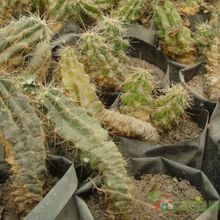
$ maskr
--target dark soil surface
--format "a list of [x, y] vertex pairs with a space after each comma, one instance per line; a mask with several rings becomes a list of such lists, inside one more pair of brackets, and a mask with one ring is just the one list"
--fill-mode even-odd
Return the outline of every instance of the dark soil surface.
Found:
[[185, 115], [187, 116], [182, 117], [179, 122], [178, 124], [174, 124], [171, 128], [164, 132], [160, 134], [160, 139], [159, 143], [162, 144], [173, 144], [181, 142], [192, 139], [196, 137], [201, 133], [203, 129], [200, 128], [196, 122], [192, 121], [191, 117], [189, 115]]
[[95, 220], [194, 220], [202, 213], [206, 210], [207, 204], [204, 200], [201, 194], [195, 187], [191, 186], [189, 182], [185, 180], [179, 180], [176, 178], [171, 177], [164, 174], [158, 174], [154, 175], [150, 174], [147, 174], [142, 176], [140, 180], [134, 180], [135, 188], [133, 194], [134, 198], [128, 211], [126, 215], [121, 215], [111, 207], [106, 200], [104, 195], [100, 193], [95, 193], [91, 195], [87, 201], [87, 204], [91, 211], [93, 215]]
[[[20, 220], [24, 218], [19, 216], [18, 215], [15, 210], [15, 208], [11, 195], [11, 180], [9, 179], [2, 183], [0, 185], [0, 220]], [[52, 176], [49, 173], [45, 179], [46, 181], [43, 188], [44, 190], [44, 196], [48, 193], [53, 186], [58, 182], [59, 178], [57, 177]]]

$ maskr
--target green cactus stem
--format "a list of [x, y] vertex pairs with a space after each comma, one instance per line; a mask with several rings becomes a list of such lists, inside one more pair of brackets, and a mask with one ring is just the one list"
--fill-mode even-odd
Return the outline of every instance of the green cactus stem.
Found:
[[206, 56], [208, 60], [208, 65], [211, 66], [218, 66], [220, 64], [219, 47], [219, 43], [220, 41], [218, 36], [214, 37], [213, 41], [212, 41], [210, 49], [206, 52]]
[[184, 114], [185, 113], [185, 109], [189, 107], [190, 105], [190, 98], [188, 93], [186, 89], [181, 85], [173, 85], [172, 87], [164, 91], [166, 93], [165, 94], [156, 99], [154, 104], [154, 108], [152, 111], [151, 117], [154, 124], [159, 128], [166, 129], [171, 128], [172, 124], [177, 123]]
[[107, 17], [105, 16], [104, 18], [99, 21], [95, 27], [96, 32], [97, 32], [104, 37], [107, 44], [114, 45], [113, 51], [113, 55], [123, 60], [124, 58], [126, 61], [126, 52], [129, 46], [129, 42], [126, 38], [126, 29], [123, 25], [123, 22], [121, 21], [117, 18], [111, 17]]
[[17, 212], [23, 215], [28, 213], [42, 198], [43, 194], [43, 188], [46, 171], [45, 163], [46, 153], [44, 146], [44, 137], [40, 122], [34, 110], [29, 103], [26, 97], [15, 86], [15, 82], [9, 79], [0, 77], [0, 115], [1, 119], [0, 124], [1, 138], [0, 142], [3, 144], [5, 151], [5, 160], [11, 165], [12, 177], [12, 190], [11, 196], [17, 209]]
[[157, 32], [160, 39], [160, 44], [164, 52], [171, 58], [179, 62], [187, 64], [195, 62], [196, 42], [192, 37], [191, 31], [183, 25], [183, 22], [177, 10], [172, 2], [168, 1], [159, 0], [154, 7], [155, 14], [154, 15], [154, 24], [158, 32]]
[[[125, 194], [129, 196], [131, 192], [131, 182], [129, 178], [125, 167], [126, 163], [113, 142], [109, 140], [108, 133], [104, 130], [96, 119], [88, 115], [84, 109], [78, 106], [69, 98], [63, 95], [60, 91], [54, 89], [47, 92], [43, 99], [43, 103], [46, 107], [48, 111], [47, 114], [49, 118], [53, 123], [57, 133], [66, 140], [74, 144], [76, 148], [80, 150], [80, 156], [83, 163], [88, 162], [92, 169], [97, 169], [101, 172], [103, 177], [104, 187], [111, 190]], [[121, 208], [128, 204], [128, 199], [114, 192], [111, 196], [115, 201], [116, 207]]]
[[93, 0], [93, 4], [97, 6], [100, 10], [104, 11], [108, 11], [113, 9], [115, 5], [115, 0]]
[[[0, 71], [5, 71], [9, 69], [17, 68], [18, 70], [23, 69], [23, 66], [27, 66], [26, 71], [30, 73], [38, 72], [42, 72], [43, 66], [45, 67], [49, 61], [51, 56], [50, 47], [50, 32], [45, 22], [35, 17], [22, 17], [16, 21], [11, 21], [9, 25], [1, 29], [0, 30]], [[29, 61], [25, 60], [29, 57]], [[46, 68], [44, 72], [48, 71]]]
[[143, 7], [145, 2], [145, 0], [131, 0], [125, 1], [121, 0], [119, 3], [118, 9], [115, 11], [114, 15], [122, 20], [127, 23], [131, 23], [139, 19], [140, 19], [140, 11]]
[[59, 63], [60, 69], [60, 73], [64, 86], [69, 92], [71, 97], [75, 101], [81, 106], [86, 109], [89, 114], [99, 119], [100, 123], [107, 129], [114, 132], [115, 134], [127, 137], [136, 138], [152, 142], [156, 142], [158, 138], [157, 130], [149, 123], [144, 122], [133, 117], [124, 115], [117, 112], [106, 110], [103, 105], [98, 98], [96, 94], [94, 85], [91, 84], [88, 75], [86, 75], [83, 66], [79, 61], [77, 56], [72, 48], [66, 48], [61, 51], [61, 58]]
[[137, 118], [139, 118], [145, 121], [149, 121], [150, 113], [152, 102], [152, 91], [153, 93], [152, 77], [146, 69], [136, 68], [133, 73], [125, 82], [122, 86], [123, 92], [120, 98], [120, 112], [121, 112], [127, 115], [133, 116]]
[[114, 46], [110, 45], [105, 42], [105, 38], [95, 32], [87, 32], [82, 35], [79, 40], [78, 45], [80, 45], [81, 62], [84, 64], [87, 73], [89, 73], [99, 87], [103, 87], [107, 89], [114, 89], [118, 87], [123, 79], [123, 72], [124, 68], [117, 57], [114, 56], [112, 51]]

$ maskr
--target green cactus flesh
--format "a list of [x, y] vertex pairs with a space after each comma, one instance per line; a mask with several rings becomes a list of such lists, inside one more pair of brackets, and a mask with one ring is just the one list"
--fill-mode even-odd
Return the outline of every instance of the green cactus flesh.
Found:
[[154, 22], [155, 26], [158, 31], [158, 33], [163, 51], [173, 59], [178, 61], [182, 63], [190, 63], [194, 62], [195, 58], [195, 45], [196, 41], [192, 37], [191, 31], [183, 25], [183, 22], [177, 10], [173, 4], [169, 1], [164, 1], [160, 0], [155, 6]]
[[[7, 26], [1, 29], [0, 30], [0, 72], [17, 66], [20, 67], [24, 63], [27, 57], [31, 57], [29, 62], [27, 65], [27, 72], [33, 73], [39, 69], [48, 62], [51, 56], [49, 43], [50, 39], [50, 33], [48, 28], [44, 21], [34, 17], [22, 17], [17, 21], [13, 21]], [[19, 60], [20, 62], [19, 64], [12, 61]]]
[[109, 17], [103, 17], [97, 24], [95, 28], [97, 32], [105, 38], [106, 43], [114, 45], [113, 51], [113, 55], [121, 59], [126, 59], [126, 52], [129, 46], [129, 42], [128, 41], [125, 37], [126, 33], [126, 30], [123, 25], [123, 22], [118, 19], [119, 18]]
[[139, 19], [140, 18], [140, 14], [139, 13], [143, 6], [144, 6], [145, 0], [131, 0], [125, 1], [121, 0], [119, 3], [118, 9], [115, 11], [114, 15], [124, 21], [129, 23]]
[[59, 63], [60, 69], [60, 74], [65, 88], [69, 91], [71, 98], [75, 101], [77, 101], [80, 106], [86, 109], [89, 114], [99, 119], [100, 123], [107, 129], [114, 132], [115, 134], [127, 137], [143, 139], [152, 142], [156, 142], [158, 139], [158, 135], [156, 129], [149, 123], [144, 122], [135, 118], [112, 111], [105, 109], [103, 105], [99, 100], [96, 94], [95, 87], [90, 82], [88, 75], [86, 75], [83, 66], [79, 61], [74, 51], [74, 49], [70, 48], [66, 48], [61, 51], [61, 59]]
[[100, 18], [102, 14], [98, 7], [97, 6], [93, 4], [92, 0], [65, 0], [67, 1], [62, 0], [58, 0], [53, 4], [52, 5], [49, 14], [50, 18], [56, 19], [56, 20], [60, 21], [72, 19], [76, 20], [81, 23], [87, 23], [96, 20]]
[[152, 80], [152, 77], [148, 71], [144, 69], [138, 68], [136, 69], [135, 69], [133, 74], [125, 82], [122, 87], [123, 88], [123, 92], [120, 98], [121, 105], [120, 106], [120, 111], [125, 114], [137, 117], [145, 121], [149, 120], [149, 116], [152, 103], [152, 96], [153, 88], [151, 80]]
[[166, 90], [165, 91], [165, 95], [160, 96], [159, 98], [155, 100], [154, 107], [152, 111], [151, 117], [154, 124], [158, 127], [163, 129], [167, 129], [170, 128], [173, 123], [177, 123], [180, 119], [180, 117], [184, 115], [185, 111], [185, 109], [189, 107], [190, 105], [190, 98], [187, 91], [186, 90], [183, 86], [179, 85], [173, 85], [172, 87]]
[[92, 78], [96, 81], [96, 84], [100, 87], [105, 87], [109, 89], [119, 87], [120, 83], [123, 78], [123, 66], [120, 62], [118, 58], [114, 57], [113, 52], [112, 54], [113, 49], [111, 45], [110, 45], [105, 42], [105, 38], [95, 32], [85, 32], [80, 38], [78, 45], [80, 45], [81, 55], [81, 62], [85, 65], [87, 73], [91, 74]]
[[46, 152], [44, 146], [44, 139], [40, 121], [35, 112], [24, 95], [14, 86], [15, 82], [5, 78], [0, 78], [0, 115], [1, 119], [0, 123], [1, 139], [0, 143], [3, 143], [5, 150], [5, 160], [11, 165], [12, 177], [12, 191], [11, 195], [19, 213], [21, 214], [25, 214], [29, 211], [42, 199], [44, 179], [46, 172], [45, 162], [46, 156]]
[[[43, 103], [46, 107], [48, 111], [47, 114], [49, 118], [53, 123], [57, 133], [66, 140], [73, 143], [80, 152], [82, 162], [89, 161], [90, 166], [94, 169], [98, 169], [102, 174], [105, 187], [111, 190], [125, 194], [129, 197], [131, 190], [130, 179], [128, 178], [126, 168], [125, 170], [126, 163], [114, 143], [109, 140], [108, 133], [100, 125], [96, 119], [88, 115], [84, 109], [78, 106], [69, 98], [65, 96], [59, 91], [54, 89], [47, 92], [43, 99]], [[112, 193], [112, 198], [115, 199], [116, 205], [119, 209], [128, 203], [128, 199], [116, 193]]]

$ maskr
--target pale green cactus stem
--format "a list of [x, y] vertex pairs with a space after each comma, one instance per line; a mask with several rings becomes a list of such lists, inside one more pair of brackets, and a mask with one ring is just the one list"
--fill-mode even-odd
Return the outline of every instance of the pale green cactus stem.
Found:
[[105, 38], [96, 32], [92, 31], [88, 31], [90, 32], [83, 33], [80, 38], [78, 44], [80, 47], [81, 62], [83, 63], [86, 69], [86, 72], [90, 74], [95, 81], [98, 86], [110, 89], [116, 88], [120, 85], [123, 78], [124, 65], [121, 64], [118, 58], [113, 55], [114, 45], [110, 45], [105, 42]]
[[127, 38], [126, 40], [126, 28], [124, 27], [124, 23], [117, 18], [111, 17], [106, 17], [106, 16], [99, 20], [99, 21], [95, 27], [95, 30], [105, 38], [106, 43], [114, 45], [113, 51], [113, 55], [117, 57], [122, 60], [126, 60], [127, 58], [126, 53], [128, 49], [129, 45], [129, 42]]
[[152, 142], [156, 142], [158, 139], [158, 134], [156, 130], [150, 123], [144, 122], [133, 117], [124, 115], [117, 112], [105, 109], [103, 104], [101, 103], [96, 94], [96, 89], [92, 83], [91, 85], [88, 75], [86, 75], [83, 65], [79, 61], [74, 49], [70, 48], [64, 48], [61, 52], [61, 58], [59, 64], [60, 69], [60, 73], [64, 86], [69, 92], [69, 94], [72, 98], [75, 101], [81, 106], [86, 109], [89, 114], [99, 119], [100, 123], [107, 129], [113, 132], [117, 135], [145, 140]]
[[[46, 23], [39, 18], [35, 17], [22, 17], [18, 20], [11, 21], [9, 25], [1, 29], [0, 30], [0, 70], [6, 70], [15, 68], [20, 70], [21, 69], [30, 73], [41, 72], [42, 68], [40, 67], [46, 66], [51, 57], [50, 46], [50, 37], [51, 35]], [[30, 57], [30, 61], [26, 63], [25, 60], [26, 57]], [[22, 69], [25, 64], [27, 69]], [[14, 63], [14, 60], [20, 61]]]
[[149, 118], [152, 105], [152, 91], [153, 93], [152, 77], [150, 73], [146, 69], [136, 68], [132, 74], [125, 82], [122, 86], [123, 92], [120, 98], [120, 112], [129, 115], [139, 118], [145, 121], [149, 121]]
[[124, 194], [129, 197], [132, 189], [131, 181], [127, 174], [126, 168], [126, 163], [116, 146], [109, 138], [107, 131], [104, 130], [96, 119], [88, 115], [84, 109], [76, 105], [71, 98], [64, 96], [62, 92], [54, 89], [47, 92], [43, 98], [43, 103], [48, 110], [47, 114], [49, 119], [54, 125], [56, 132], [63, 138], [69, 142], [73, 143], [80, 153], [80, 156], [82, 163], [88, 163], [92, 169], [96, 169], [102, 174], [104, 187], [115, 192], [110, 194], [115, 203], [116, 207], [120, 209], [125, 207], [128, 205], [129, 199], [116, 192], [118, 192]]
[[195, 60], [196, 45], [196, 41], [192, 38], [192, 34], [190, 30], [183, 25], [183, 22], [176, 8], [172, 2], [159, 0], [154, 7], [154, 24], [160, 39], [160, 43], [162, 48], [165, 53], [173, 59], [179, 62], [187, 64], [189, 63], [193, 63]]
[[119, 3], [118, 9], [115, 10], [114, 15], [115, 16], [127, 23], [130, 23], [135, 21], [139, 19], [140, 19], [140, 11], [143, 7], [145, 2], [145, 0], [131, 0], [125, 1], [121, 0]]
[[45, 161], [46, 159], [46, 151], [44, 145], [44, 135], [41, 127], [41, 123], [33, 108], [29, 103], [27, 98], [22, 93], [19, 89], [15, 87], [15, 82], [9, 79], [0, 77], [0, 115], [1, 119], [0, 124], [0, 143], [4, 146], [5, 154], [5, 159], [11, 166], [12, 178], [11, 176], [12, 188], [11, 197], [18, 213], [25, 216], [43, 197], [43, 188], [46, 171]]
[[161, 96], [156, 99], [154, 104], [154, 108], [151, 115], [152, 120], [156, 127], [164, 129], [168, 129], [174, 124], [179, 122], [181, 118], [182, 117], [183, 117], [187, 108], [190, 107], [190, 98], [187, 90], [181, 85], [175, 84], [177, 85], [174, 85], [170, 88], [164, 91], [165, 94]]

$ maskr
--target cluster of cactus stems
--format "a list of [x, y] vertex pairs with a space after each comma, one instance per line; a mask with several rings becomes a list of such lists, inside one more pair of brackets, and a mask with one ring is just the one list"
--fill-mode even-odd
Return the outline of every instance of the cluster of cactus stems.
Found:
[[[79, 148], [81, 161], [89, 163], [90, 167], [97, 170], [102, 173], [104, 185], [108, 189], [125, 194], [129, 197], [132, 189], [131, 181], [127, 174], [126, 168], [126, 163], [113, 142], [109, 140], [109, 137], [107, 131], [103, 129], [97, 120], [93, 117], [88, 115], [86, 111], [81, 107], [74, 103], [72, 99], [63, 95], [62, 91], [52, 89], [47, 92], [43, 98], [43, 103], [46, 107], [49, 120], [51, 120], [57, 133], [66, 140], [73, 143], [78, 150]], [[127, 205], [129, 201], [126, 197], [112, 192], [111, 197], [115, 202], [116, 207], [120, 209]]]
[[165, 53], [173, 59], [182, 63], [187, 63], [185, 64], [191, 63], [195, 61], [196, 41], [192, 37], [192, 33], [188, 28], [184, 26], [181, 17], [173, 3], [169, 1], [164, 1], [160, 0], [154, 7], [154, 24], [158, 32], [158, 35], [160, 39], [160, 43], [162, 48]]
[[22, 17], [17, 21], [11, 21], [9, 25], [5, 27], [0, 29], [0, 71], [13, 70], [13, 72], [16, 67], [20, 71], [20, 67], [24, 65], [27, 66], [23, 70], [31, 74], [37, 71], [38, 75], [44, 75], [47, 70], [46, 66], [51, 57], [50, 42], [50, 32], [45, 22], [35, 17]]
[[120, 106], [120, 112], [124, 113], [128, 115], [132, 115], [145, 121], [149, 120], [150, 111], [152, 103], [152, 91], [153, 93], [152, 77], [149, 72], [146, 69], [136, 68], [133, 73], [123, 84], [122, 89], [123, 87], [123, 92], [120, 98], [121, 105]]
[[81, 61], [85, 66], [86, 72], [90, 74], [96, 83], [100, 87], [104, 87], [109, 89], [118, 87], [123, 78], [123, 71], [124, 69], [118, 58], [113, 55], [113, 50], [112, 46], [105, 42], [105, 38], [101, 35], [94, 31], [89, 31], [82, 34], [79, 40], [78, 46], [79, 44], [80, 46]]
[[129, 137], [137, 138], [150, 141], [152, 142], [156, 142], [158, 138], [158, 135], [156, 130], [150, 123], [144, 122], [133, 117], [121, 114], [117, 112], [112, 111], [105, 109], [103, 105], [99, 100], [96, 94], [95, 87], [90, 83], [89, 76], [85, 74], [84, 67], [79, 61], [73, 49], [71, 48], [66, 48], [61, 51], [61, 58], [59, 63], [60, 69], [60, 73], [64, 86], [69, 92], [72, 98], [91, 115], [99, 119], [100, 123], [109, 130], [114, 131], [114, 134]]
[[140, 19], [140, 11], [143, 7], [145, 2], [145, 0], [131, 0], [125, 1], [121, 0], [117, 9], [116, 11], [115, 9], [114, 16], [115, 16], [121, 19], [120, 20], [126, 21], [126, 23], [130, 23], [135, 21], [139, 19]]
[[151, 116], [153, 122], [156, 126], [157, 127], [164, 129], [166, 129], [170, 128], [173, 123], [178, 123], [180, 119], [184, 114], [186, 108], [190, 107], [190, 98], [188, 93], [186, 89], [181, 85], [176, 84], [178, 85], [174, 85], [170, 88], [165, 90], [165, 94], [159, 97], [154, 101], [154, 105]]
[[44, 136], [41, 127], [41, 123], [34, 110], [30, 105], [27, 98], [21, 93], [19, 89], [14, 86], [15, 82], [6, 78], [0, 78], [0, 115], [1, 119], [0, 124], [1, 138], [0, 142], [4, 146], [5, 154], [5, 160], [11, 165], [12, 179], [12, 191], [11, 196], [17, 209], [17, 212], [21, 214], [26, 214], [42, 199], [43, 193], [43, 187], [46, 171], [45, 163], [46, 153], [44, 146]]

